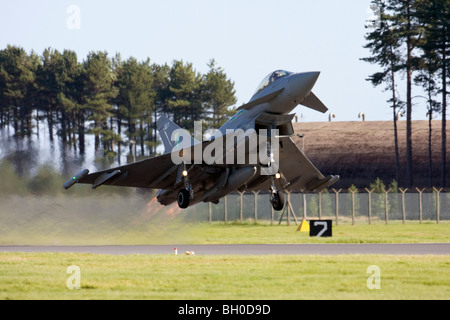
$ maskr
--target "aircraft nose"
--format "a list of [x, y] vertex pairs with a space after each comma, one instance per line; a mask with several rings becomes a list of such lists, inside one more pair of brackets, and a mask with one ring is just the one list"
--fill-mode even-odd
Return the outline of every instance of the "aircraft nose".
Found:
[[309, 72], [299, 73], [295, 74], [290, 77], [289, 82], [290, 90], [292, 95], [306, 97], [304, 96], [308, 95], [314, 86], [321, 72]]
[[311, 86], [312, 87], [314, 86], [320, 74], [320, 72], [316, 71], [314, 72], [310, 72], [304, 73], [302, 74], [305, 80], [305, 82], [309, 83]]
[[305, 73], [300, 73], [294, 74], [291, 78], [294, 85], [304, 87], [308, 87], [311, 89], [315, 84], [320, 74], [320, 72], [303, 72]]

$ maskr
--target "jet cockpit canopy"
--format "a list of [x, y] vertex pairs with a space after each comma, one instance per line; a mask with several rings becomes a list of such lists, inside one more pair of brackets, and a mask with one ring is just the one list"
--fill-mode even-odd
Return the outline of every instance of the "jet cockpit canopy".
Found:
[[294, 73], [292, 72], [291, 72], [283, 70], [278, 70], [269, 74], [262, 80], [255, 93], [255, 95], [261, 91], [266, 87], [272, 83], [277, 80], [288, 76]]

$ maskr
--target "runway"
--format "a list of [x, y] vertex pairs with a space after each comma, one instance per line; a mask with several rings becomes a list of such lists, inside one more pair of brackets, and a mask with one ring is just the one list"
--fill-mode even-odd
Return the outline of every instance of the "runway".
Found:
[[53, 252], [107, 254], [116, 255], [141, 254], [175, 254], [174, 248], [177, 248], [178, 254], [183, 254], [187, 251], [194, 251], [196, 255], [308, 255], [316, 255], [369, 254], [410, 255], [450, 255], [450, 243], [416, 243], [412, 244], [240, 244], [218, 245], [139, 245], [117, 246], [113, 245], [101, 246], [0, 246], [0, 252]]

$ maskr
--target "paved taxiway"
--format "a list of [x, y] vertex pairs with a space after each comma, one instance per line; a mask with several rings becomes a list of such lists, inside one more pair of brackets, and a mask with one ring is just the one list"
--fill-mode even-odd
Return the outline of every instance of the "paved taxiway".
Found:
[[112, 245], [102, 246], [0, 246], [0, 252], [63, 252], [123, 255], [128, 254], [174, 254], [174, 249], [176, 246], [178, 254], [184, 254], [185, 251], [193, 251], [198, 255], [261, 255], [268, 254], [292, 255], [313, 254], [326, 255], [349, 254], [381, 254], [404, 255], [450, 255], [450, 243], [434, 243], [420, 244], [417, 243], [413, 244], [239, 244], [217, 245], [153, 245], [119, 246]]

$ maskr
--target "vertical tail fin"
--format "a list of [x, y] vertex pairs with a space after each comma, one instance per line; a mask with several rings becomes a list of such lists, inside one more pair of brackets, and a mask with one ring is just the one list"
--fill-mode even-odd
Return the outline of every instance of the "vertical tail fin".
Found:
[[[165, 153], [172, 152], [173, 149], [178, 143], [183, 142], [184, 145], [186, 142], [178, 140], [179, 135], [174, 131], [181, 130], [185, 130], [180, 127], [176, 124], [164, 116], [160, 116], [157, 122], [157, 128], [160, 134], [160, 136], [165, 148]], [[192, 145], [196, 142], [191, 136], [191, 141], [188, 142], [187, 145]], [[182, 137], [185, 135], [181, 135]]]

